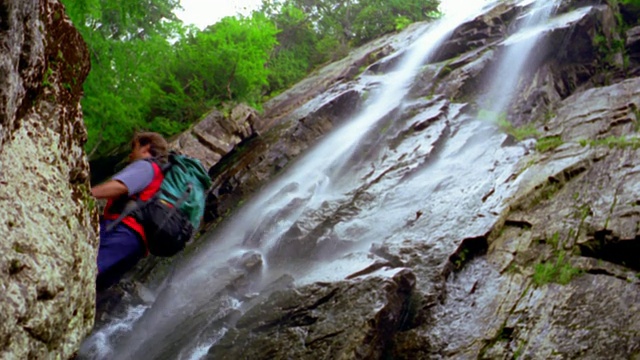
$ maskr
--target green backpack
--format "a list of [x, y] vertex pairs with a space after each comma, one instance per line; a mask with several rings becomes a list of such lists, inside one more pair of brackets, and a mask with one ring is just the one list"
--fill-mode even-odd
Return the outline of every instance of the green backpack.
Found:
[[178, 208], [180, 212], [187, 216], [194, 229], [198, 228], [205, 209], [206, 194], [212, 184], [211, 180], [207, 172], [201, 164], [199, 160], [183, 155], [175, 153], [170, 153], [168, 163], [162, 167], [163, 172], [165, 177], [158, 193], [160, 200], [176, 205], [176, 200], [180, 201]]
[[150, 253], [157, 256], [166, 257], [172, 256], [182, 250], [198, 228], [204, 213], [206, 195], [212, 183], [207, 172], [201, 164], [199, 160], [172, 152], [169, 155], [167, 164], [161, 166], [164, 175], [164, 179], [158, 192], [150, 199], [140, 204], [134, 214], [144, 228]]
[[199, 160], [173, 152], [170, 152], [167, 164], [160, 164], [154, 158], [149, 160], [159, 165], [164, 175], [164, 179], [158, 192], [150, 200], [130, 200], [118, 219], [111, 223], [107, 229], [108, 232], [115, 227], [125, 216], [134, 216], [144, 229], [150, 254], [168, 258], [182, 250], [198, 228], [204, 213], [206, 195], [212, 183], [210, 178]]

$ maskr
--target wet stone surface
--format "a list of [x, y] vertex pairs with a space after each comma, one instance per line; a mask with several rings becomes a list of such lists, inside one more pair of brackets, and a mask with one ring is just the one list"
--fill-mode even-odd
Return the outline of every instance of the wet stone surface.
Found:
[[[400, 59], [388, 53], [360, 76], [336, 81], [335, 74], [350, 73], [352, 67], [326, 69], [327, 78], [306, 82], [271, 105], [273, 118], [265, 122], [273, 125], [214, 170], [218, 178], [211, 203], [213, 216], [224, 214], [259, 187], [263, 190], [241, 207], [180, 262], [171, 299], [189, 291], [189, 309], [162, 304], [151, 312], [178, 314], [170, 324], [186, 326], [207, 358], [261, 359], [288, 358], [394, 359], [633, 358], [640, 356], [638, 305], [640, 298], [637, 255], [640, 224], [638, 174], [638, 78], [622, 79], [616, 69], [604, 74], [601, 55], [590, 46], [599, 26], [610, 26], [615, 10], [603, 5], [588, 9], [564, 3], [561, 11], [578, 11], [582, 15], [551, 19], [539, 33], [552, 38], [538, 64], [516, 80], [512, 106], [502, 114], [478, 115], [483, 108], [478, 96], [503, 80], [486, 76], [506, 50], [502, 43], [529, 10], [502, 3], [460, 26], [433, 62], [422, 65], [404, 100], [380, 113], [376, 122], [340, 137], [358, 117], [358, 111], [381, 105], [374, 97]], [[197, 346], [180, 336], [172, 337], [167, 352], [185, 354]], [[162, 349], [164, 345], [153, 337], [168, 339], [162, 329], [145, 339], [144, 348]], [[358, 139], [350, 150], [335, 159], [332, 153], [342, 150], [346, 138]], [[610, 41], [621, 35], [607, 27], [602, 34]], [[326, 143], [333, 144], [322, 156], [314, 155]], [[463, 46], [467, 37], [478, 45], [470, 48]]]

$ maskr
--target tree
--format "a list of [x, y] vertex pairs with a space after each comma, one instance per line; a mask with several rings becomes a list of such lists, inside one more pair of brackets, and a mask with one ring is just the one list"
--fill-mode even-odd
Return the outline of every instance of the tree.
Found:
[[243, 101], [259, 108], [263, 88], [267, 87], [269, 71], [265, 66], [276, 42], [276, 29], [273, 23], [269, 21], [260, 13], [255, 13], [250, 17], [228, 17], [202, 31], [193, 28], [180, 40], [174, 45], [175, 55], [151, 102], [151, 122], [164, 127], [178, 123], [187, 126], [212, 107], [226, 101]]
[[267, 93], [275, 93], [292, 85], [304, 77], [317, 65], [315, 52], [318, 41], [318, 34], [314, 30], [309, 16], [291, 2], [286, 2], [276, 9], [268, 3], [264, 3], [261, 11], [274, 23], [278, 30], [277, 39], [278, 44], [274, 48], [267, 65], [269, 72]]
[[248, 17], [228, 17], [202, 31], [194, 27], [185, 27], [172, 13], [179, 5], [179, 0], [62, 0], [67, 7], [67, 12], [89, 46], [91, 57], [92, 69], [84, 85], [85, 95], [82, 102], [89, 137], [86, 148], [92, 159], [109, 155], [126, 144], [135, 130], [151, 130], [169, 136], [182, 132], [212, 108], [224, 102], [245, 102], [259, 109], [265, 95], [276, 94], [300, 80], [321, 64], [341, 58], [353, 47], [396, 29], [397, 24], [430, 19], [439, 4], [436, 0], [263, 0], [263, 7]]
[[92, 69], [84, 85], [85, 94], [82, 103], [85, 121], [88, 131], [87, 151], [91, 157], [105, 155], [129, 141], [134, 131], [144, 127], [149, 100], [153, 93], [154, 83], [157, 77], [158, 70], [173, 52], [168, 39], [177, 29], [176, 18], [173, 12], [178, 5], [178, 0], [63, 0], [67, 13], [87, 43], [91, 54]]

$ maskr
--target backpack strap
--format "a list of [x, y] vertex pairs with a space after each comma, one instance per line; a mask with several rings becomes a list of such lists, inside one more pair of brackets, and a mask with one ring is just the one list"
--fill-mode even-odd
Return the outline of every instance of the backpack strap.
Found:
[[[117, 219], [111, 222], [106, 228], [106, 232], [110, 232], [128, 216], [136, 216], [136, 212], [137, 214], [146, 201], [141, 200], [138, 196], [134, 199], [131, 199], [127, 201], [124, 208], [121, 212]], [[151, 163], [155, 163], [160, 169], [164, 175], [169, 169], [172, 165], [171, 161], [168, 161], [164, 164], [160, 162], [158, 158], [147, 158], [142, 159]], [[158, 191], [152, 198], [159, 195], [160, 191]]]
[[158, 166], [163, 174], [164, 174], [173, 166], [173, 162], [171, 160], [172, 153], [170, 153], [168, 158], [167, 161], [160, 161], [160, 158], [154, 157], [142, 159], [149, 162], [154, 163]]
[[125, 217], [132, 215], [141, 207], [143, 201], [139, 199], [133, 200], [128, 200], [123, 210], [117, 219], [109, 223], [109, 225], [105, 228], [106, 232], [110, 232], [119, 224], [120, 224]]

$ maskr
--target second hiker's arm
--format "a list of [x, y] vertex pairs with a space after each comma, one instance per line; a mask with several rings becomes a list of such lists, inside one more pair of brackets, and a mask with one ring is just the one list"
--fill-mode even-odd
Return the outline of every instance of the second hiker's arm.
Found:
[[115, 198], [128, 193], [128, 188], [121, 182], [117, 180], [110, 180], [94, 187], [91, 190], [92, 195], [96, 198], [101, 199]]

